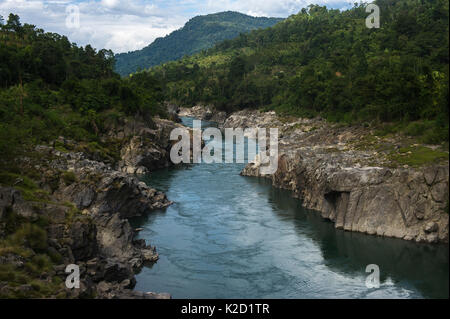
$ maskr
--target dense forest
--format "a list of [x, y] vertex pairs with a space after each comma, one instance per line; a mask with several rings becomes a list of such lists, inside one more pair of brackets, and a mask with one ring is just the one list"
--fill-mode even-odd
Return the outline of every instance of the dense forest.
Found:
[[211, 104], [228, 112], [244, 108], [275, 110], [282, 115], [305, 116], [323, 116], [329, 120], [354, 124], [393, 123], [392, 127], [420, 137], [427, 143], [440, 143], [448, 140], [448, 60], [448, 0], [378, 0], [381, 11], [381, 29], [368, 29], [365, 25], [366, 13], [364, 4], [358, 5], [347, 11], [331, 10], [320, 6], [311, 6], [268, 29], [256, 30], [222, 42], [214, 47], [192, 56], [138, 73], [124, 79], [114, 72], [114, 54], [108, 50], [95, 51], [91, 46], [79, 47], [63, 36], [46, 32], [32, 25], [21, 23], [17, 15], [11, 14], [6, 18], [0, 17], [0, 151], [3, 160], [13, 156], [28, 145], [50, 141], [61, 135], [89, 143], [99, 143], [99, 137], [106, 123], [137, 113], [147, 117], [158, 114], [165, 116], [165, 111], [161, 106], [162, 100], [170, 100], [184, 106], [191, 106], [197, 103]]
[[215, 44], [224, 40], [235, 38], [241, 33], [245, 33], [255, 29], [270, 27], [284, 19], [277, 18], [253, 17], [241, 13], [229, 11], [195, 17], [188, 21], [183, 28], [175, 31], [165, 37], [157, 39], [148, 46], [140, 50], [116, 55], [116, 61], [115, 71], [124, 76], [134, 72], [140, 69], [145, 69], [162, 63], [179, 59], [186, 55], [191, 55], [200, 51], [211, 47]]
[[449, 1], [443, 0], [377, 0], [376, 4], [380, 7], [381, 28], [366, 28], [365, 20], [368, 15], [365, 4], [356, 4], [351, 10], [341, 11], [313, 5], [270, 28], [241, 35], [233, 40], [227, 40], [210, 49], [193, 56], [150, 69], [150, 73], [163, 80], [163, 89], [166, 98], [185, 106], [191, 106], [197, 103], [211, 104], [228, 112], [244, 108], [258, 108], [268, 110], [275, 110], [281, 114], [297, 116], [323, 116], [329, 120], [354, 124], [393, 123], [392, 128], [420, 137], [426, 143], [440, 143], [448, 140], [449, 22]]
[[61, 135], [73, 139], [96, 145], [105, 124], [125, 116], [137, 114], [147, 117], [157, 114], [164, 115], [165, 111], [161, 108], [162, 92], [158, 82], [149, 73], [143, 73], [128, 79], [122, 79], [113, 71], [114, 61], [113, 52], [106, 50], [95, 51], [91, 46], [79, 47], [69, 41], [66, 37], [53, 33], [46, 33], [32, 25], [21, 24], [19, 16], [11, 13], [5, 21], [0, 15], [0, 153], [4, 163], [21, 151], [27, 151], [27, 147], [35, 144], [48, 142]]

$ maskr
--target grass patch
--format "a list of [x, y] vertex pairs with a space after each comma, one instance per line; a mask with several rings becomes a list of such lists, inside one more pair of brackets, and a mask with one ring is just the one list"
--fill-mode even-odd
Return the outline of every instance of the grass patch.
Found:
[[389, 159], [401, 165], [406, 165], [416, 167], [430, 164], [437, 163], [444, 161], [448, 161], [449, 157], [448, 152], [444, 152], [439, 150], [434, 150], [428, 147], [422, 146], [412, 146], [400, 148], [398, 153], [392, 154], [389, 155]]
[[[30, 274], [24, 266], [23, 269], [18, 269], [12, 265], [8, 264], [0, 264], [0, 282], [7, 282], [6, 290], [5, 287], [0, 294], [0, 299], [9, 299], [50, 298], [57, 297], [64, 298], [68, 295], [65, 293], [63, 281], [58, 276], [57, 279], [52, 279], [51, 281], [39, 279], [38, 275]], [[33, 265], [34, 269], [39, 269], [39, 266]], [[45, 267], [38, 271], [46, 269]]]
[[66, 144], [58, 140], [57, 139], [54, 143], [54, 148], [59, 151], [65, 153], [67, 153], [74, 149], [73, 148], [73, 147], [70, 146], [72, 145]]
[[76, 182], [76, 175], [71, 171], [66, 171], [61, 174], [61, 176], [66, 185], [70, 185]]
[[13, 234], [12, 234], [7, 240], [11, 246], [28, 247], [36, 251], [40, 252], [46, 250], [47, 246], [47, 234], [45, 230], [37, 225], [29, 223], [25, 223]]
[[27, 190], [34, 190], [38, 188], [36, 184], [29, 178], [26, 176], [8, 172], [0, 172], [0, 184], [2, 184], [6, 186], [11, 186], [20, 187]]
[[58, 277], [49, 277], [50, 272], [53, 270], [53, 265], [61, 262], [62, 258], [60, 254], [56, 251], [47, 247], [47, 233], [42, 222], [37, 222], [32, 224], [9, 209], [6, 215], [6, 219], [2, 219], [2, 223], [6, 223], [7, 237], [0, 240], [0, 256], [10, 256], [22, 262], [21, 267], [14, 263], [6, 263], [0, 264], [0, 282], [7, 285], [0, 291], [0, 298], [37, 298], [66, 297], [62, 279]]
[[107, 144], [95, 142], [85, 143], [78, 145], [73, 149], [77, 152], [82, 152], [87, 154], [94, 159], [103, 161], [109, 163], [115, 163], [120, 160], [120, 150], [122, 145], [120, 140], [110, 140]]
[[355, 148], [362, 151], [373, 150], [380, 146], [381, 144], [379, 140], [373, 135], [366, 135], [362, 137], [355, 143]]
[[22, 196], [24, 200], [33, 202], [37, 202], [50, 203], [50, 197], [49, 193], [41, 189], [31, 190], [22, 189], [21, 187], [16, 187], [17, 189], [21, 191]]
[[0, 172], [0, 185], [8, 186], [13, 187], [21, 192], [23, 199], [27, 201], [42, 202], [48, 202], [50, 197], [48, 193], [37, 186], [33, 180], [26, 176], [14, 173], [6, 172]]
[[72, 224], [77, 221], [90, 222], [91, 222], [91, 220], [89, 216], [83, 215], [81, 210], [78, 209], [74, 203], [70, 202], [64, 202], [63, 205], [70, 208], [67, 213], [66, 212], [65, 219], [66, 225], [70, 226]]
[[423, 120], [423, 121], [406, 122], [386, 123], [379, 125], [377, 130], [375, 131], [375, 135], [382, 137], [386, 136], [391, 135], [401, 134], [407, 136], [412, 137], [418, 142], [426, 144], [430, 144], [437, 145], [445, 143], [449, 141], [448, 132], [448, 124], [442, 123], [438, 120], [430, 121]]
[[390, 135], [394, 135], [400, 133], [404, 131], [405, 125], [402, 123], [387, 123], [377, 126], [379, 127], [375, 130], [374, 135], [381, 137], [384, 137]]

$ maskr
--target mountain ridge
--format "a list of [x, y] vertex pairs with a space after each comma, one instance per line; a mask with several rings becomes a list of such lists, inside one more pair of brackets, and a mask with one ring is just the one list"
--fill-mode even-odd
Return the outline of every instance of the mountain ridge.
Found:
[[310, 6], [270, 28], [253, 31], [230, 40], [226, 40], [203, 52], [152, 68], [149, 72], [162, 81], [165, 99], [180, 106], [212, 105], [228, 113], [248, 108], [267, 110], [273, 110], [285, 116], [310, 117], [321, 116], [329, 121], [358, 124], [385, 123], [392, 132], [402, 131], [412, 136], [419, 136], [425, 144], [448, 142], [448, 20], [448, 1], [436, 0], [418, 3], [414, 0], [377, 0], [376, 3], [385, 14], [380, 28], [367, 28], [365, 21], [367, 17], [366, 5], [357, 3], [353, 8], [342, 11], [321, 6]]
[[152, 43], [140, 50], [117, 54], [116, 57], [115, 71], [123, 76], [135, 72], [140, 69], [144, 69], [167, 62], [179, 59], [187, 55], [191, 55], [207, 49], [224, 40], [235, 38], [240, 34], [249, 32], [253, 30], [270, 27], [285, 19], [282, 18], [254, 17], [242, 13], [231, 11], [225, 11], [217, 13], [192, 17], [182, 28], [172, 32], [167, 36], [158, 38]]

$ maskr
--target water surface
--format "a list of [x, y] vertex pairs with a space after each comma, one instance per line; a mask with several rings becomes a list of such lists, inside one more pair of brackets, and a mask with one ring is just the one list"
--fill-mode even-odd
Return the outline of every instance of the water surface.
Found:
[[[240, 172], [245, 164], [193, 164], [187, 166], [157, 171], [146, 177], [146, 182], [163, 191], [174, 204], [166, 209], [154, 212], [147, 216], [133, 220], [133, 226], [145, 228], [138, 235], [157, 247], [160, 257], [159, 261], [151, 267], [145, 267], [137, 276], [136, 290], [162, 292], [169, 292], [175, 298], [449, 298], [449, 257], [447, 244], [435, 246], [336, 230], [332, 223], [321, 218], [318, 213], [302, 208], [299, 200], [292, 198], [290, 192], [273, 188], [267, 180], [240, 176]], [[370, 264], [378, 264], [381, 275], [381, 285], [378, 289], [366, 287], [366, 267]], [[184, 123], [190, 125], [193, 119], [183, 118]]]

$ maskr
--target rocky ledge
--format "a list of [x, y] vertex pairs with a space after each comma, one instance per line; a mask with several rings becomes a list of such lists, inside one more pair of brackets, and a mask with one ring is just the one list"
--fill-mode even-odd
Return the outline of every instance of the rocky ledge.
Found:
[[223, 111], [219, 111], [212, 106], [197, 105], [190, 108], [183, 107], [179, 108], [178, 113], [179, 116], [192, 117], [202, 120], [214, 122], [218, 123], [219, 126], [223, 125], [223, 124], [227, 118], [227, 114]]
[[[448, 206], [449, 194], [449, 171], [448, 152], [439, 152], [435, 146], [425, 146], [414, 144], [412, 140], [399, 136], [378, 137], [369, 128], [333, 125], [320, 119], [279, 118], [274, 112], [263, 112], [244, 110], [230, 115], [223, 123], [222, 127], [279, 127], [279, 160], [277, 173], [270, 175], [260, 174], [261, 163], [256, 159], [245, 167], [241, 175], [262, 177], [271, 179], [273, 186], [291, 190], [295, 196], [301, 199], [306, 208], [320, 212], [321, 216], [334, 222], [336, 228], [370, 234], [431, 243], [448, 242], [449, 220]], [[415, 154], [426, 151], [440, 155], [436, 161], [415, 165]]]
[[[28, 156], [19, 159], [22, 170], [33, 170], [35, 177], [32, 182], [25, 178], [12, 179], [9, 186], [0, 186], [0, 296], [99, 298], [171, 298], [166, 294], [134, 291], [135, 279], [134, 275], [144, 264], [156, 262], [158, 255], [155, 248], [144, 241], [134, 239], [136, 231], [130, 225], [129, 218], [146, 214], [155, 209], [164, 208], [171, 204], [164, 194], [148, 186], [135, 175], [170, 165], [169, 153], [170, 149], [169, 133], [177, 124], [169, 120], [153, 119], [151, 123], [139, 118], [133, 118], [111, 127], [108, 133], [103, 137], [104, 141], [118, 146], [116, 159], [99, 151], [90, 152], [71, 141], [61, 137], [51, 145], [40, 145]], [[68, 264], [77, 264], [80, 268], [80, 289], [66, 289], [63, 283], [67, 275], [65, 269]], [[32, 286], [25, 279], [22, 285], [8, 285], [9, 276], [27, 276], [34, 273], [37, 277]], [[39, 248], [17, 239], [17, 234], [34, 237], [39, 233]], [[43, 268], [30, 273], [30, 268], [37, 257], [47, 261]]]

